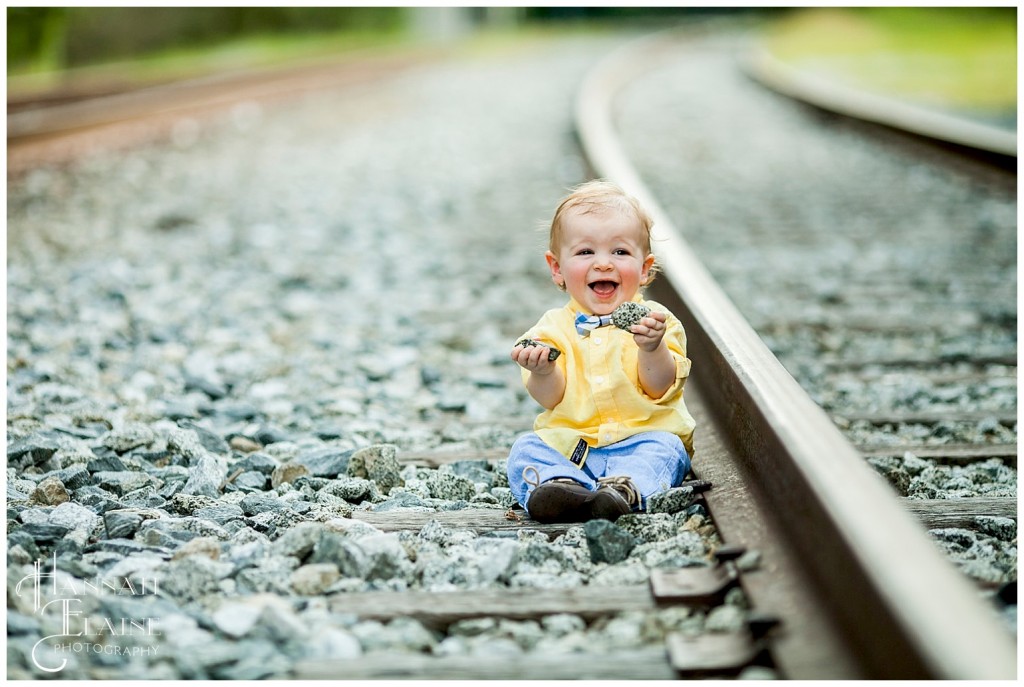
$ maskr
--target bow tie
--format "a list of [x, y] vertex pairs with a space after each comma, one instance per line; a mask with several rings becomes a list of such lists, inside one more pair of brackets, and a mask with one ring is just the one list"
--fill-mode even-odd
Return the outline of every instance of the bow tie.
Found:
[[583, 337], [589, 336], [594, 329], [611, 324], [613, 319], [611, 315], [600, 316], [594, 315], [588, 315], [578, 311], [575, 321], [576, 332]]

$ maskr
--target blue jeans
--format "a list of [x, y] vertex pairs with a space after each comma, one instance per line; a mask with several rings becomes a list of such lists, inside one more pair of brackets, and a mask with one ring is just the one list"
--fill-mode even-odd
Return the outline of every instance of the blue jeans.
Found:
[[[654, 431], [640, 433], [616, 443], [600, 448], [591, 448], [582, 469], [575, 466], [563, 455], [548, 445], [534, 432], [521, 435], [512, 446], [507, 466], [509, 484], [514, 497], [525, 508], [533, 486], [527, 483], [523, 475], [524, 469], [530, 466], [536, 469], [541, 483], [556, 478], [571, 478], [593, 490], [598, 488], [597, 478], [622, 475], [630, 477], [642, 496], [641, 509], [645, 508], [648, 497], [681, 484], [690, 468], [690, 459], [679, 436], [667, 432]], [[531, 482], [536, 478], [530, 470]]]

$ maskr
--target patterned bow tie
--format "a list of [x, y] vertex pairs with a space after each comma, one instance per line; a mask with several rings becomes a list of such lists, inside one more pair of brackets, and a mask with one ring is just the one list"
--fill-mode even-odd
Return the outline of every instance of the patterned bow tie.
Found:
[[594, 329], [611, 324], [613, 319], [611, 315], [600, 316], [594, 315], [588, 315], [578, 311], [575, 321], [576, 332], [583, 337], [589, 336]]

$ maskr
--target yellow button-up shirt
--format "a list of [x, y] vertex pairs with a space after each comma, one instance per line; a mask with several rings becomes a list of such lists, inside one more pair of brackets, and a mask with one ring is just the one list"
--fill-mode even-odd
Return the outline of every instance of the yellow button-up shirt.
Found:
[[[557, 348], [563, 352], [555, 361], [565, 376], [566, 383], [564, 397], [555, 407], [540, 414], [535, 420], [534, 429], [543, 441], [569, 458], [582, 438], [590, 448], [606, 446], [644, 431], [667, 431], [680, 436], [689, 455], [693, 456], [692, 436], [695, 423], [684, 403], [683, 390], [692, 363], [686, 356], [686, 338], [682, 323], [663, 306], [653, 301], [642, 301], [638, 295], [635, 300], [667, 315], [665, 341], [676, 364], [675, 383], [659, 398], [652, 398], [643, 391], [638, 374], [638, 348], [631, 333], [611, 325], [595, 329], [585, 338], [575, 330], [575, 316], [582, 309], [573, 299], [563, 308], [550, 310], [523, 336]], [[531, 373], [521, 369], [524, 384]]]

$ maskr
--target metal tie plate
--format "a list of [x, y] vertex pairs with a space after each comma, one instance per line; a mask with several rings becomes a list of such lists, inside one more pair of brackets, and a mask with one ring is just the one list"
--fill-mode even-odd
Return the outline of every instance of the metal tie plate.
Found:
[[652, 595], [659, 601], [701, 603], [710, 604], [719, 601], [728, 590], [738, 583], [739, 573], [734, 562], [738, 558], [746, 551], [742, 546], [724, 546], [714, 553], [719, 565], [712, 567], [697, 567], [673, 569], [656, 569], [652, 571], [650, 579]]
[[709, 633], [693, 636], [671, 633], [666, 637], [666, 646], [672, 668], [682, 675], [735, 673], [752, 664], [772, 665], [769, 635], [779, 627], [781, 621], [772, 615], [755, 615], [748, 618], [747, 627], [737, 632]]

